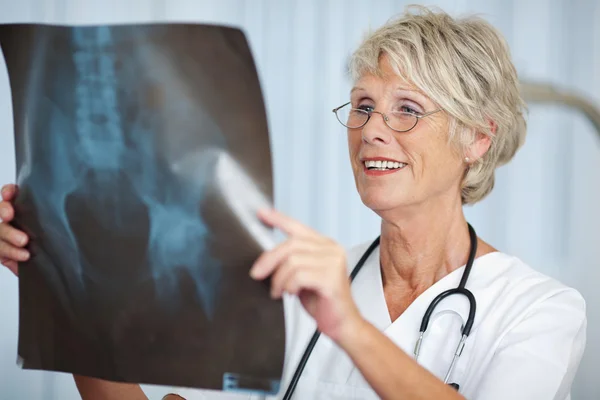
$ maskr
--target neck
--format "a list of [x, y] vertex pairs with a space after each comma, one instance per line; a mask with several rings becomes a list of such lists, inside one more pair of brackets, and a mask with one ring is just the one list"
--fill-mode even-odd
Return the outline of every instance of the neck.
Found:
[[[460, 199], [449, 206], [447, 201], [427, 205], [426, 209], [387, 218], [383, 215], [380, 252], [382, 273], [384, 289], [405, 294], [408, 297], [414, 299], [429, 287], [445, 276], [466, 263], [471, 245], [467, 222], [464, 216]], [[478, 246], [478, 255], [489, 251], [489, 247], [482, 242], [483, 246]]]

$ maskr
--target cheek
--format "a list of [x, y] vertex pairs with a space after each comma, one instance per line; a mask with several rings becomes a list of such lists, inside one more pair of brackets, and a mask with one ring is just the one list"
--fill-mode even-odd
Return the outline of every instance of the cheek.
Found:
[[412, 146], [407, 146], [407, 152], [414, 163], [415, 169], [414, 173], [417, 178], [429, 180], [445, 180], [452, 179], [455, 175], [459, 175], [462, 164], [460, 155], [454, 147], [449, 144], [445, 135], [436, 135], [436, 137], [426, 141], [412, 143]]
[[462, 164], [460, 155], [456, 153], [456, 151], [445, 143], [443, 145], [424, 154], [423, 157], [425, 162], [423, 166], [424, 170], [423, 173], [437, 181], [441, 181], [442, 186], [446, 182], [453, 182], [462, 175]]
[[361, 136], [359, 133], [355, 132], [348, 132], [347, 134], [348, 146], [349, 153], [351, 160], [352, 163], [354, 163], [357, 155], [360, 149], [361, 141]]

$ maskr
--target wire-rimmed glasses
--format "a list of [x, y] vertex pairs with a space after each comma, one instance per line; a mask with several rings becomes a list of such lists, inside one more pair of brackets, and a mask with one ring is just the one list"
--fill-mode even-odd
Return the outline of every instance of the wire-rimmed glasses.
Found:
[[370, 119], [373, 113], [380, 114], [388, 127], [397, 132], [407, 132], [414, 128], [420, 119], [441, 111], [442, 108], [422, 114], [416, 114], [408, 112], [394, 111], [386, 114], [378, 111], [369, 111], [361, 109], [352, 108], [350, 101], [332, 110], [335, 114], [339, 122], [344, 126], [350, 129], [356, 129], [364, 127]]

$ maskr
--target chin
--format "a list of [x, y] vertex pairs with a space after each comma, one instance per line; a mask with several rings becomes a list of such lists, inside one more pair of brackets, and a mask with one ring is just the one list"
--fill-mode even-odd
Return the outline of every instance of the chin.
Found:
[[403, 207], [404, 206], [408, 206], [410, 203], [409, 199], [404, 196], [393, 195], [392, 193], [385, 193], [382, 191], [366, 191], [368, 192], [360, 193], [363, 204], [367, 207], [375, 212], [381, 212]]

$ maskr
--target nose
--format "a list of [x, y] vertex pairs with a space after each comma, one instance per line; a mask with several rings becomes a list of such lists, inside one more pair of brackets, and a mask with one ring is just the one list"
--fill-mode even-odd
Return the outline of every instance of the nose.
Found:
[[371, 116], [367, 123], [362, 127], [362, 138], [363, 142], [371, 144], [389, 144], [392, 138], [391, 128], [389, 128], [385, 122], [385, 118], [388, 118], [383, 113], [376, 111], [372, 111]]

